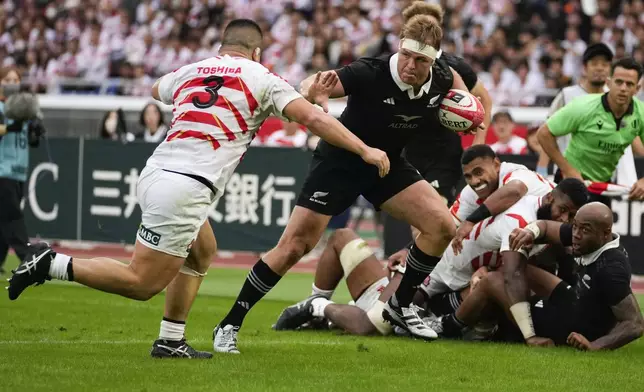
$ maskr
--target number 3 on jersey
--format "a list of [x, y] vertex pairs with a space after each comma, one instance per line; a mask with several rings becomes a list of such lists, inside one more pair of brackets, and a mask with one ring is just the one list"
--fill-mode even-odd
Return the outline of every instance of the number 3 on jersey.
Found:
[[202, 102], [198, 96], [192, 97], [192, 104], [196, 107], [201, 109], [205, 109], [210, 107], [215, 104], [218, 98], [218, 90], [222, 87], [224, 83], [224, 79], [219, 76], [213, 75], [208, 77], [203, 80], [204, 85], [206, 85], [205, 90], [209, 94], [209, 98], [206, 102]]

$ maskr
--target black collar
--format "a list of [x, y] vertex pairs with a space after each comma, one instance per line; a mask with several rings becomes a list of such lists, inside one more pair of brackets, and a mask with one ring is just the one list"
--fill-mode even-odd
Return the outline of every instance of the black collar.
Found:
[[[604, 93], [601, 98], [602, 105], [606, 112], [608, 112], [614, 115], [611, 110], [608, 101], [607, 96], [608, 98], [608, 93]], [[634, 110], [634, 106], [633, 99], [631, 99], [631, 101], [627, 109], [627, 110], [622, 117], [622, 118], [627, 115], [631, 115], [632, 114]]]

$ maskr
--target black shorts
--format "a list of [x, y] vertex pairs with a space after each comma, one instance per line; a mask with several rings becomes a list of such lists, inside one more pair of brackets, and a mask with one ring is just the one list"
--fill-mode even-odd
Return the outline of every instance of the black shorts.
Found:
[[312, 159], [309, 170], [296, 204], [321, 214], [333, 216], [341, 213], [351, 206], [361, 194], [377, 209], [387, 200], [413, 184], [423, 179], [417, 170], [402, 157], [390, 158], [390, 172], [383, 178], [379, 177], [378, 170], [375, 166], [366, 164], [362, 161], [341, 159], [315, 154]]
[[[426, 299], [428, 309], [437, 316], [447, 315], [448, 314], [455, 313], [463, 302], [460, 292], [456, 291], [452, 291], [436, 295], [431, 298]], [[426, 293], [422, 289], [421, 292]]]
[[439, 169], [437, 168], [430, 168], [426, 171], [421, 173], [424, 179], [430, 183], [442, 197], [446, 199], [449, 206], [455, 201], [462, 178], [462, 172], [457, 172]]
[[10, 222], [22, 218], [23, 214], [20, 205], [23, 196], [24, 182], [6, 178], [0, 178], [0, 222]]
[[[574, 321], [576, 296], [573, 288], [566, 283], [562, 281], [553, 291], [549, 298], [545, 299], [535, 297], [530, 300], [531, 306], [531, 313], [536, 334], [538, 336], [552, 339], [556, 345], [566, 345], [567, 338], [574, 328]], [[523, 336], [518, 327], [512, 322], [506, 319], [500, 326], [497, 336], [498, 340], [517, 342], [524, 342]]]

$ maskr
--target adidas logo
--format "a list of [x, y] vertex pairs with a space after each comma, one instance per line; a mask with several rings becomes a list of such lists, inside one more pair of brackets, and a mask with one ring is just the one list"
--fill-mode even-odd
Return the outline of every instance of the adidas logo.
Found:
[[388, 98], [382, 101], [384, 102], [384, 103], [392, 105], [395, 105], [394, 98]]
[[238, 304], [247, 310], [249, 310], [250, 307], [248, 302], [242, 301], [237, 301]]

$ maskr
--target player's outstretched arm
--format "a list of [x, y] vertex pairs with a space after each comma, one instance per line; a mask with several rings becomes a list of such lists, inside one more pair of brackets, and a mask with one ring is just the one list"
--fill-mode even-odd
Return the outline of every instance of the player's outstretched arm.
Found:
[[505, 211], [511, 207], [523, 197], [527, 193], [528, 189], [524, 182], [517, 180], [512, 180], [507, 183], [494, 192], [475, 210], [459, 225], [456, 233], [452, 241], [452, 247], [456, 255], [462, 251], [462, 242], [471, 232], [475, 224], [491, 216], [495, 216]]
[[544, 152], [561, 170], [564, 178], [576, 178], [583, 181], [582, 177], [578, 170], [573, 167], [565, 158], [560, 151], [556, 142], [556, 138], [551, 131], [547, 124], [543, 124], [537, 131], [537, 138]]
[[553, 221], [540, 220], [531, 223], [524, 228], [520, 228], [514, 229], [510, 235], [510, 249], [514, 251], [518, 251], [522, 248], [528, 249], [536, 243], [546, 243], [556, 245], [569, 246], [572, 242], [572, 227], [571, 225]]
[[644, 320], [639, 305], [635, 296], [631, 293], [617, 304], [611, 307], [613, 313], [617, 320], [615, 326], [604, 336], [590, 343], [582, 334], [574, 332], [570, 334], [567, 340], [568, 344], [580, 350], [588, 350], [617, 349], [641, 337], [644, 333]]
[[358, 155], [366, 162], [378, 167], [380, 176], [383, 177], [389, 172], [390, 164], [389, 160], [385, 152], [368, 146], [333, 117], [317, 109], [305, 99], [299, 98], [290, 102], [284, 107], [283, 112], [287, 117], [307, 127], [313, 133], [329, 143], [352, 152]]

